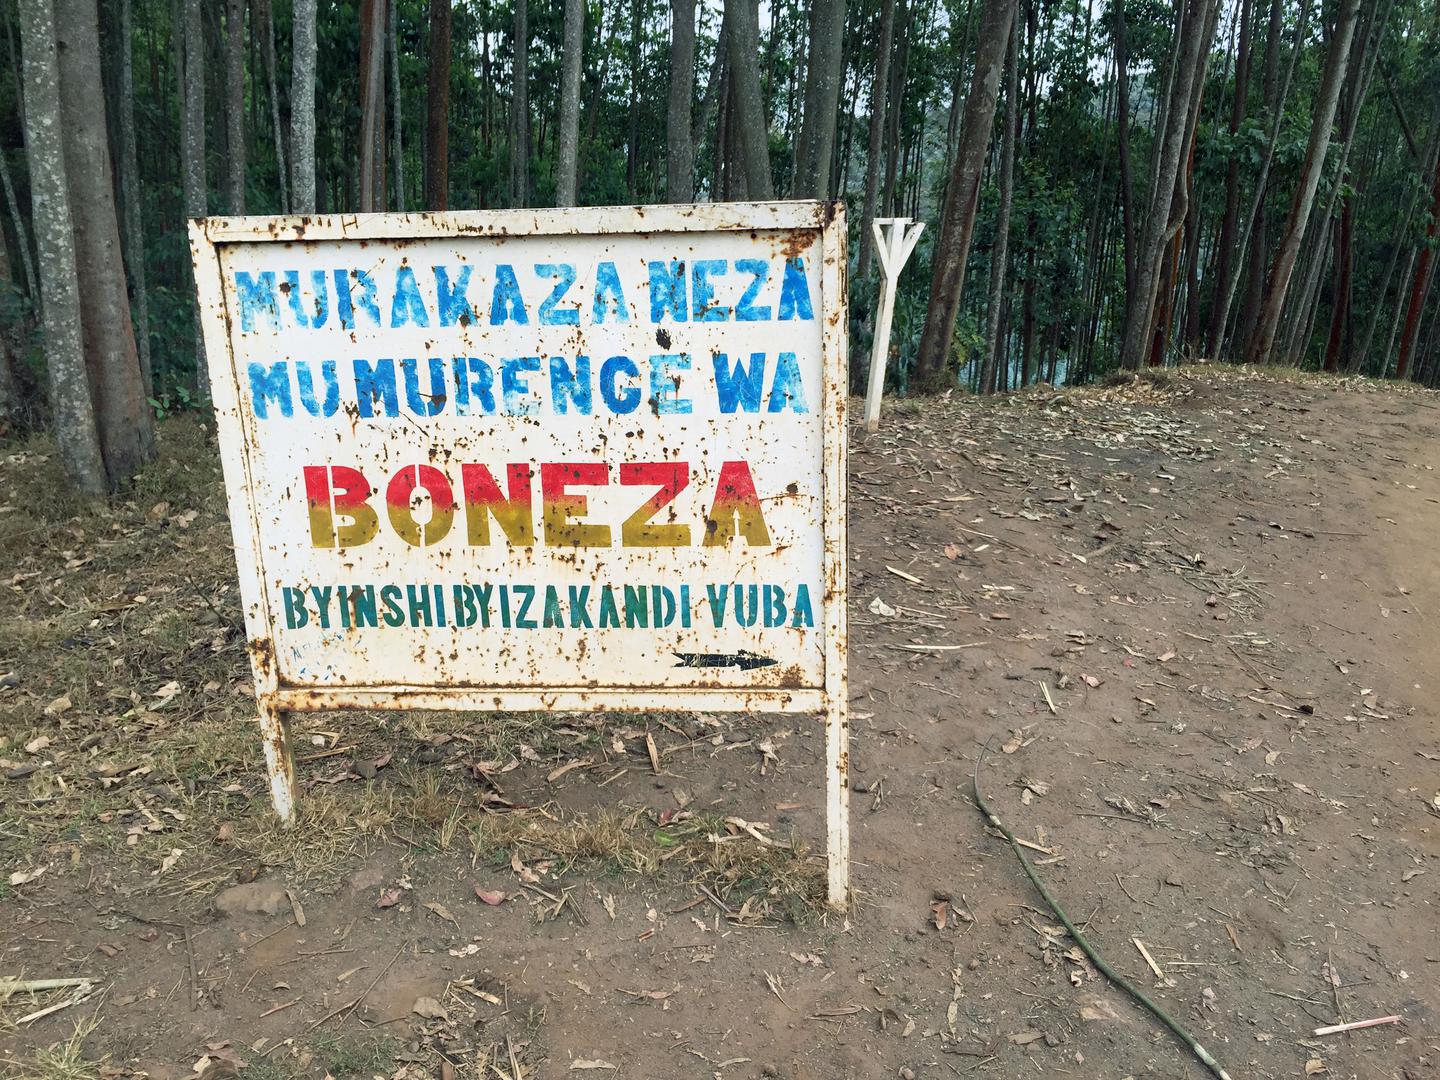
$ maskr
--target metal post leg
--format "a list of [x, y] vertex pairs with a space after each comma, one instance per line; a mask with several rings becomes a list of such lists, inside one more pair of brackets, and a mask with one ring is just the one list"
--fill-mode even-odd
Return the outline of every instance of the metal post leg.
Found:
[[848, 706], [843, 699], [829, 703], [825, 716], [826, 741], [828, 901], [832, 909], [843, 913], [848, 908], [850, 889], [849, 800]]
[[272, 802], [277, 813], [283, 823], [288, 825], [294, 821], [297, 794], [293, 756], [289, 736], [289, 714], [267, 702], [261, 702], [259, 717]]

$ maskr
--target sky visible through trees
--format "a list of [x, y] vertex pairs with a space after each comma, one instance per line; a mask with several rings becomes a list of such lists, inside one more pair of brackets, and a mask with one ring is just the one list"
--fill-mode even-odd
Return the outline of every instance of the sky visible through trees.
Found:
[[[930, 226], [900, 282], [889, 389], [1006, 391], [1037, 382], [1084, 383], [1113, 371], [1211, 358], [1440, 382], [1440, 321], [1433, 260], [1440, 206], [1440, 7], [1436, 0], [714, 0], [0, 0], [0, 237], [0, 426], [13, 431], [53, 424], [71, 477], [94, 493], [119, 486], [151, 452], [150, 418], [206, 398], [183, 219], [204, 213], [366, 212], [782, 198], [839, 198], [849, 206], [852, 386], [863, 385], [879, 267], [868, 242], [869, 216], [909, 216]], [[98, 73], [64, 59], [98, 53]]]

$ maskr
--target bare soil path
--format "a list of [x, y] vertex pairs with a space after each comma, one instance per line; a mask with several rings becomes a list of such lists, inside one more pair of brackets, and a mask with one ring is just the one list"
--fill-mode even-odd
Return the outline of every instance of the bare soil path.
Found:
[[[74, 990], [6, 1001], [0, 1051], [18, 1077], [208, 1076], [677, 1077], [1202, 1077], [1204, 1067], [1086, 963], [971, 804], [971, 774], [979, 747], [992, 744], [980, 783], [1085, 935], [1241, 1077], [1440, 1077], [1440, 652], [1440, 412], [1430, 395], [1349, 383], [1277, 380], [1204, 368], [1153, 384], [895, 407], [878, 437], [852, 434], [850, 597], [857, 909], [847, 922], [817, 908], [818, 862], [786, 845], [790, 836], [820, 848], [822, 733], [796, 717], [522, 720], [501, 730], [442, 717], [304, 722], [307, 825], [288, 837], [268, 826], [228, 581], [225, 525], [196, 424], [165, 429], [175, 467], [108, 519], [45, 503], [48, 464], [23, 447], [0, 462], [0, 560], [14, 603], [0, 622], [0, 851], [15, 877], [0, 903], [0, 975], [95, 979], [88, 999], [14, 1027]], [[1314, 1027], [1395, 1014], [1401, 1024], [1314, 1038]], [[771, 848], [725, 817], [758, 823]]]

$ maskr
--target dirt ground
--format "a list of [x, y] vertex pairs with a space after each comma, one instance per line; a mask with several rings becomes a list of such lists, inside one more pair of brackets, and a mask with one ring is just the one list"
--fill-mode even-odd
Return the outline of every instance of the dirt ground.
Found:
[[[1081, 956], [971, 801], [971, 769], [988, 742], [981, 788], [1092, 944], [1195, 1034], [1235, 1077], [1440, 1078], [1440, 730], [1436, 717], [1440, 616], [1440, 405], [1422, 392], [1204, 368], [1108, 389], [890, 406], [879, 437], [851, 434], [850, 575], [855, 910], [844, 920], [822, 910], [822, 732], [795, 717], [305, 717], [298, 728], [305, 821], [288, 834], [271, 823], [255, 735], [219, 483], [198, 421], [163, 426], [164, 459], [125, 505], [99, 515], [67, 504], [39, 442], [0, 453], [0, 571], [9, 601], [0, 616], [0, 859], [0, 975], [92, 981], [4, 1001], [0, 1051], [12, 1075], [56, 1080], [149, 1077], [630, 1077], [1203, 1077], [1203, 1065]], [[1325, 1038], [1315, 1027], [1394, 1014], [1401, 1023]]]

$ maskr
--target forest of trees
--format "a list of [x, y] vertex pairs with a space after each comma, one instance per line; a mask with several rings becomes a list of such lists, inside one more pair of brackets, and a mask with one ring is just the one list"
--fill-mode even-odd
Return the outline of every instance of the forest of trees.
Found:
[[1440, 217], [1440, 0], [672, 0], [40, 0], [0, 0], [0, 218], [0, 432], [52, 427], [68, 473], [96, 495], [124, 484], [153, 452], [153, 418], [207, 398], [184, 219], [209, 214], [330, 213], [785, 198], [843, 198], [851, 211], [851, 362], [865, 365], [878, 269], [868, 226], [872, 216], [908, 216], [931, 224], [901, 281], [890, 376], [895, 389], [1005, 391], [1038, 382], [1084, 383], [1113, 370], [1204, 359], [1292, 365], [1440, 384], [1440, 304], [1432, 272]]

